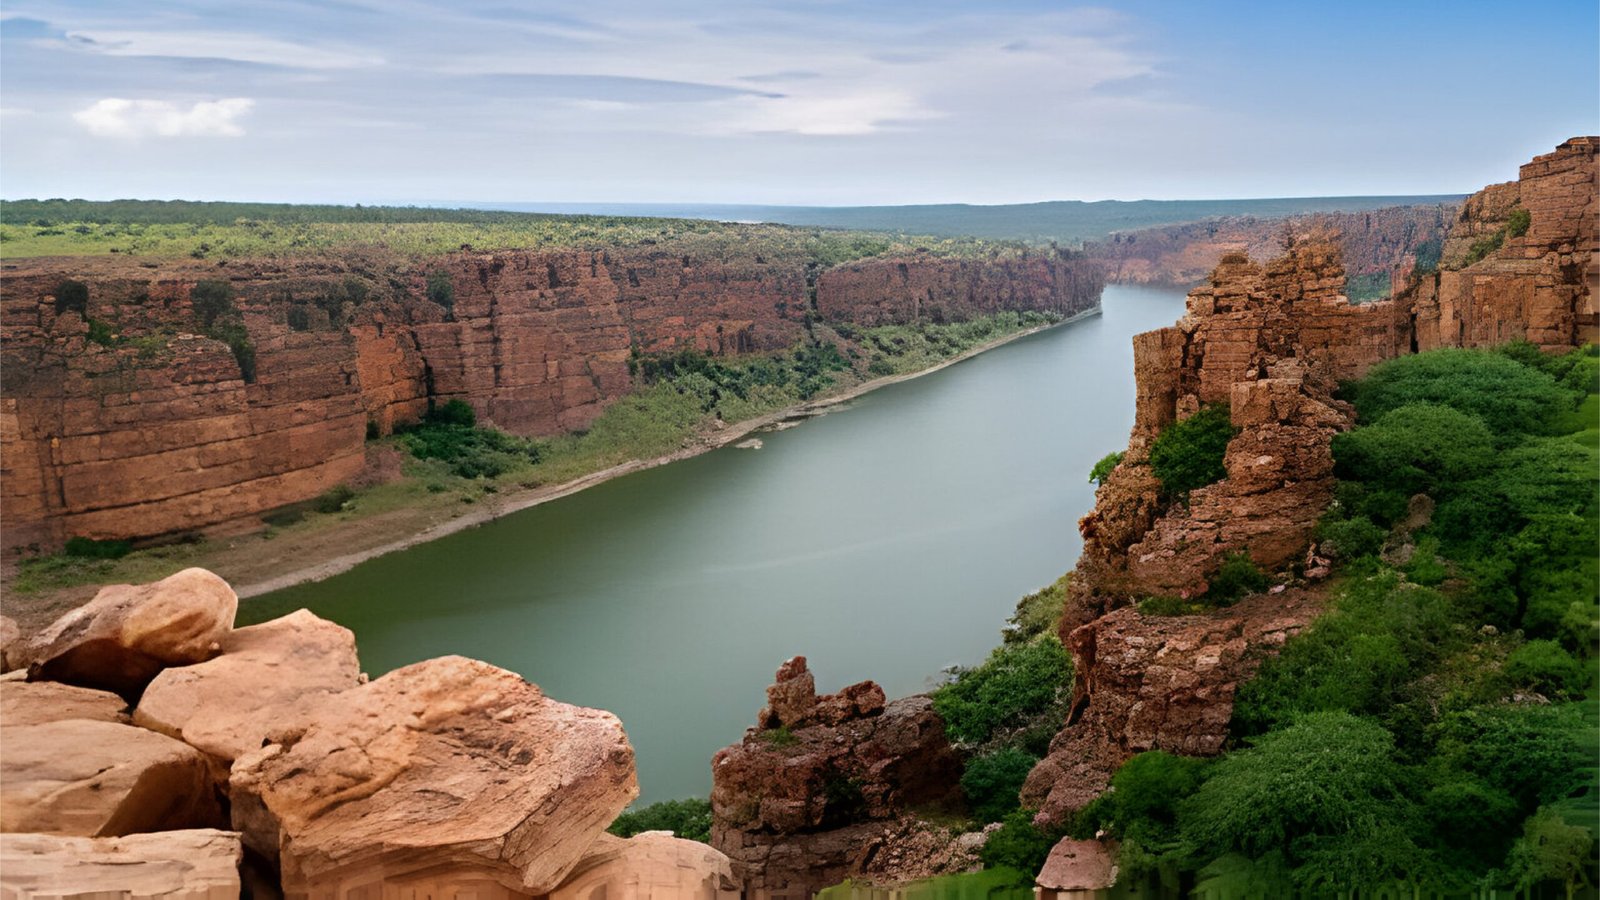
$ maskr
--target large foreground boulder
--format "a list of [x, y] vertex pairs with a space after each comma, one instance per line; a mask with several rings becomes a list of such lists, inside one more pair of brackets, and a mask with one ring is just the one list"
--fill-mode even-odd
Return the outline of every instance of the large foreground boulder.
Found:
[[0, 681], [0, 727], [7, 729], [19, 726], [34, 725], [71, 719], [85, 719], [109, 722], [128, 723], [127, 702], [114, 693], [48, 682], [9, 681]]
[[0, 834], [0, 895], [9, 900], [63, 900], [67, 898], [92, 898], [96, 900], [233, 900], [239, 896], [241, 845], [237, 834], [206, 829], [106, 838], [67, 837], [39, 834]]
[[1075, 897], [1087, 892], [1097, 892], [1110, 889], [1117, 881], [1118, 869], [1115, 860], [1115, 848], [1096, 840], [1078, 840], [1063, 837], [1052, 849], [1036, 879], [1040, 891], [1039, 896], [1047, 900], [1062, 895]]
[[402, 668], [366, 685], [329, 696], [270, 737], [275, 742], [236, 760], [230, 780], [233, 820], [248, 846], [279, 862], [287, 897], [354, 898], [378, 880], [404, 893], [414, 888], [438, 895], [471, 888], [482, 895], [545, 894], [558, 886], [606, 827], [637, 794], [632, 749], [615, 715], [556, 702], [512, 672], [462, 657], [444, 657]]
[[102, 588], [93, 600], [61, 617], [33, 638], [22, 651], [19, 663], [28, 667], [31, 680], [49, 680], [114, 691], [132, 700], [164, 667], [196, 664], [213, 656], [232, 627], [239, 600], [226, 581], [204, 569], [190, 568], [156, 582], [142, 585], [114, 585]]
[[222, 655], [201, 664], [163, 670], [147, 687], [133, 716], [135, 724], [178, 738], [227, 763], [262, 746], [268, 732], [327, 695], [355, 687], [361, 680], [353, 633], [302, 609], [285, 617], [232, 631], [222, 640]]
[[628, 839], [602, 834], [573, 869], [559, 888], [550, 894], [548, 900], [589, 900], [596, 897], [630, 897], [639, 900], [733, 900], [739, 896], [728, 858], [705, 844], [675, 837], [669, 832], [646, 832]]
[[6, 728], [0, 764], [0, 832], [33, 832], [94, 837], [213, 826], [223, 823], [211, 765], [204, 755], [181, 742], [140, 728], [113, 722], [77, 719]]

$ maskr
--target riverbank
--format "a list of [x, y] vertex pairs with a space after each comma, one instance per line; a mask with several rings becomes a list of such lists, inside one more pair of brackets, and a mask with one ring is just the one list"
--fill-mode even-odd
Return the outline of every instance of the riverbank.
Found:
[[1098, 306], [1058, 322], [1021, 330], [992, 339], [918, 371], [885, 376], [841, 388], [831, 394], [728, 425], [701, 428], [686, 444], [668, 453], [628, 461], [553, 484], [499, 491], [469, 498], [446, 493], [432, 493], [412, 481], [382, 485], [359, 496], [353, 510], [330, 516], [314, 516], [295, 526], [197, 543], [153, 548], [107, 566], [95, 579], [24, 594], [15, 591], [16, 570], [6, 571], [6, 613], [30, 631], [89, 598], [102, 583], [151, 581], [191, 565], [212, 569], [237, 586], [240, 597], [247, 598], [334, 576], [372, 559], [445, 537], [630, 474], [692, 457], [745, 439], [754, 433], [778, 429], [831, 412], [872, 391], [936, 372], [1018, 339], [1101, 314]]

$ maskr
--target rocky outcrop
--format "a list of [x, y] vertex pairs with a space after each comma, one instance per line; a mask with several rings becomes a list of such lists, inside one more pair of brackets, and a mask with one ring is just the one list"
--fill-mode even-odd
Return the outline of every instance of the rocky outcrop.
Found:
[[925, 254], [901, 258], [871, 258], [824, 271], [817, 280], [817, 309], [826, 319], [866, 325], [901, 324], [925, 319], [940, 322], [965, 320], [974, 316], [1004, 311], [1051, 311], [1066, 317], [1096, 306], [1104, 283], [1099, 271], [1077, 254], [1056, 250], [1038, 250], [986, 260], [941, 259]]
[[400, 888], [491, 883], [516, 894], [544, 894], [557, 887], [603, 829], [637, 795], [632, 750], [614, 715], [555, 702], [513, 673], [462, 657], [445, 657], [402, 668], [368, 684], [330, 696], [273, 733], [271, 744], [236, 760], [230, 779], [233, 821], [250, 848], [279, 862], [286, 896], [351, 897], [376, 880]]
[[[1331, 437], [1354, 424], [1353, 409], [1334, 398], [1337, 381], [1359, 377], [1376, 362], [1439, 346], [1484, 347], [1524, 338], [1553, 351], [1596, 340], [1597, 219], [1596, 138], [1577, 138], [1524, 166], [1517, 186], [1494, 186], [1468, 200], [1445, 248], [1445, 270], [1416, 279], [1393, 299], [1356, 306], [1342, 296], [1345, 274], [1338, 238], [1324, 230], [1295, 234], [1283, 255], [1263, 265], [1235, 252], [1224, 257], [1205, 284], [1190, 292], [1186, 314], [1175, 326], [1140, 335], [1133, 340], [1137, 386], [1135, 424], [1123, 460], [1098, 489], [1096, 507], [1079, 524], [1085, 542], [1059, 632], [1075, 658], [1075, 696], [1069, 720], [1028, 780], [1023, 799], [1057, 820], [1103, 791], [1116, 767], [1133, 753], [1152, 748], [1198, 755], [1218, 752], [1227, 733], [1235, 688], [1260, 659], [1314, 617], [1319, 607], [1315, 590], [1266, 594], [1203, 617], [1145, 617], [1127, 605], [1146, 596], [1201, 596], [1225, 554], [1243, 552], [1285, 582], [1297, 571], [1326, 571], [1309, 547], [1315, 523], [1333, 495]], [[1185, 504], [1164, 496], [1149, 464], [1150, 446], [1163, 429], [1207, 404], [1227, 402], [1237, 434], [1226, 447], [1224, 480], [1191, 492]], [[1503, 246], [1464, 268], [1449, 271], [1452, 255], [1498, 232]], [[1528, 212], [1528, 233], [1516, 238], [1504, 227], [1517, 207]]]
[[1329, 213], [1285, 218], [1232, 217], [1119, 233], [1106, 240], [1085, 244], [1084, 255], [1102, 265], [1107, 280], [1115, 283], [1190, 287], [1202, 283], [1225, 256], [1241, 254], [1254, 258], [1265, 258], [1280, 252], [1285, 231], [1326, 231], [1337, 234], [1348, 275], [1389, 277], [1403, 271], [1424, 243], [1439, 248], [1458, 211], [1456, 205], [1437, 205], [1391, 207], [1355, 213]]
[[636, 897], [640, 900], [737, 900], [740, 894], [727, 857], [703, 843], [677, 838], [666, 832], [646, 832], [627, 839], [602, 834], [573, 868], [559, 888], [550, 894], [548, 900], [590, 900], [602, 897]]
[[352, 632], [303, 609], [268, 622], [235, 630], [221, 640], [220, 655], [206, 663], [163, 670], [146, 688], [132, 717], [136, 725], [178, 738], [226, 764], [252, 750], [260, 749], [269, 734], [329, 695], [355, 687], [362, 680]]
[[0, 834], [0, 892], [9, 900], [55, 900], [92, 897], [101, 900], [233, 900], [241, 895], [240, 865], [241, 845], [237, 834], [214, 830], [187, 830], [109, 838], [87, 838], [32, 834]]
[[83, 719], [127, 724], [127, 701], [113, 693], [48, 682], [13, 681], [0, 681], [0, 727], [9, 728], [73, 719]]
[[[259, 527], [259, 514], [311, 498], [360, 475], [366, 432], [385, 433], [420, 416], [432, 401], [463, 399], [488, 423], [522, 435], [545, 435], [586, 427], [609, 402], [631, 390], [630, 353], [692, 347], [716, 354], [786, 349], [804, 337], [816, 312], [845, 321], [904, 320], [909, 313], [955, 319], [1000, 309], [1082, 310], [1098, 302], [1098, 276], [1081, 260], [1042, 255], [1023, 260], [957, 261], [928, 254], [831, 273], [797, 250], [773, 258], [649, 243], [606, 250], [463, 252], [427, 259], [356, 249], [331, 259], [143, 262], [127, 257], [35, 259], [7, 262], [0, 300], [0, 440], [0, 502], [7, 511], [4, 547], [53, 549], [69, 537], [146, 539]], [[195, 290], [225, 284], [249, 338], [246, 349], [207, 335], [195, 313]], [[87, 286], [87, 308], [58, 311], [56, 295], [68, 280]]]
[[105, 586], [89, 603], [66, 614], [33, 638], [23, 651], [22, 662], [28, 667], [31, 681], [41, 679], [110, 690], [132, 699], [164, 668], [202, 662], [215, 654], [231, 628], [239, 599], [226, 581], [203, 569], [190, 568], [151, 584]]
[[1115, 862], [1115, 848], [1094, 840], [1076, 840], [1065, 837], [1053, 847], [1036, 879], [1041, 898], [1054, 898], [1066, 893], [1103, 891], [1112, 887], [1116, 881], [1118, 868]]
[[222, 825], [223, 816], [213, 787], [212, 770], [204, 755], [181, 742], [140, 728], [113, 722], [74, 719], [5, 728], [5, 753], [0, 759], [0, 831], [48, 833], [94, 837]]
[[769, 692], [769, 707], [761, 713], [762, 726], [748, 732], [741, 743], [720, 750], [712, 759], [713, 846], [727, 854], [748, 891], [786, 895], [819, 890], [860, 872], [874, 852], [897, 831], [896, 819], [913, 806], [941, 800], [953, 791], [962, 768], [927, 697], [917, 696], [884, 704], [882, 689], [868, 681], [818, 698], [803, 656], [785, 662]]

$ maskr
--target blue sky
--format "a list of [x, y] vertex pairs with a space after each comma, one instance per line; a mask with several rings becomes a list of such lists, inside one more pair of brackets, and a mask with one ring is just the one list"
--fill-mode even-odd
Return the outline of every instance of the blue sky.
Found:
[[1090, 6], [1032, 0], [729, 0], [645, 0], [519, 3], [514, 0], [269, 0], [239, 3], [6, 0], [0, 16], [0, 191], [4, 196], [131, 197], [350, 202], [594, 201], [843, 204], [1288, 196], [1462, 192], [1515, 177], [1517, 164], [1572, 135], [1600, 132], [1600, 27], [1595, 0], [1505, 2], [1130, 2]]

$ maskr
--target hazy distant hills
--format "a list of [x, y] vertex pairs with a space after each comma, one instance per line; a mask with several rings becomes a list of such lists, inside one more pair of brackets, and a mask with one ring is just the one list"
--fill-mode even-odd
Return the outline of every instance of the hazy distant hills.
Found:
[[707, 219], [845, 228], [943, 236], [970, 236], [997, 239], [1054, 240], [1067, 245], [1100, 238], [1112, 232], [1184, 223], [1220, 216], [1278, 217], [1321, 212], [1356, 212], [1392, 206], [1427, 205], [1459, 202], [1465, 194], [1440, 195], [1335, 197], [1228, 200], [1053, 201], [1025, 204], [995, 205], [944, 204], [930, 205], [832, 207], [692, 204], [564, 203], [473, 203], [471, 207], [531, 212]]

